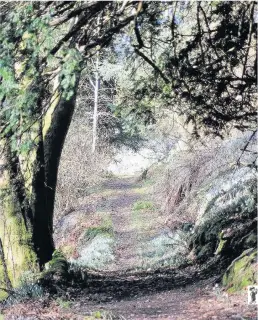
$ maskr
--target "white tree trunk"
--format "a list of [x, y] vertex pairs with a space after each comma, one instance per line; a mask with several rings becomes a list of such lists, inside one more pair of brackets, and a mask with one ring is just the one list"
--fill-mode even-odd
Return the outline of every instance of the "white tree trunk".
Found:
[[[99, 86], [100, 82], [99, 75], [99, 48], [97, 48], [96, 60], [95, 65], [95, 75], [94, 94], [94, 105], [93, 120], [92, 139], [92, 153], [95, 153], [97, 143], [97, 139], [98, 131], [97, 133], [98, 125], [98, 106]], [[97, 22], [98, 26], [98, 30], [99, 28], [99, 16]], [[99, 30], [98, 31], [99, 34]]]
[[94, 153], [96, 149], [97, 141], [97, 136], [98, 118], [98, 104], [99, 86], [99, 75], [98, 71], [99, 61], [99, 53], [97, 53], [96, 66], [95, 78], [94, 91], [94, 104], [93, 121], [92, 140], [92, 153]]

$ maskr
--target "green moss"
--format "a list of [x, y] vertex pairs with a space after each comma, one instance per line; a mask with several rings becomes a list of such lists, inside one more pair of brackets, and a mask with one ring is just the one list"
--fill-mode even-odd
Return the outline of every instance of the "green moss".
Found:
[[93, 317], [96, 319], [101, 319], [102, 318], [102, 314], [101, 311], [97, 311], [93, 313]]
[[240, 290], [244, 288], [249, 285], [252, 285], [256, 283], [256, 271], [255, 266], [257, 259], [257, 253], [255, 249], [248, 249], [243, 252], [240, 256], [231, 263], [223, 277], [223, 284], [229, 292], [235, 292]]
[[1, 301], [5, 300], [8, 296], [7, 292], [2, 290], [0, 290], [0, 301]]
[[[18, 285], [19, 278], [24, 271], [29, 270], [33, 270], [37, 271], [38, 268], [36, 260], [36, 256], [33, 250], [31, 243], [31, 233], [29, 229], [25, 227], [24, 221], [18, 216], [13, 197], [11, 192], [3, 194], [0, 189], [1, 194], [4, 198], [3, 205], [3, 221], [5, 222], [0, 224], [0, 236], [2, 240], [3, 246], [6, 262], [9, 277], [14, 287]], [[1, 273], [0, 275], [0, 281], [2, 278]]]
[[64, 309], [68, 309], [70, 308], [72, 304], [71, 301], [64, 300], [60, 298], [58, 298], [57, 297], [56, 302], [60, 307]]
[[50, 102], [50, 106], [47, 111], [44, 117], [43, 122], [43, 129], [42, 131], [43, 135], [43, 139], [45, 139], [46, 135], [47, 134], [50, 127], [52, 121], [52, 117], [55, 110], [60, 101], [61, 97], [61, 95], [58, 89], [59, 85], [59, 79], [57, 76], [54, 82], [53, 92], [54, 92]]
[[65, 245], [67, 246], [63, 246], [61, 249], [61, 250], [63, 253], [65, 257], [71, 257], [75, 251], [75, 248], [71, 245]]
[[136, 194], [141, 194], [139, 195], [143, 194], [144, 195], [148, 193], [150, 188], [147, 186], [138, 186], [140, 187], [136, 187], [132, 189], [132, 192]]
[[57, 250], [55, 250], [52, 256], [52, 259], [46, 265], [46, 271], [47, 273], [58, 274], [61, 276], [66, 277], [68, 273], [68, 264], [66, 259], [64, 255], [61, 251]]
[[224, 232], [220, 232], [219, 236], [219, 240], [220, 240], [217, 248], [215, 254], [216, 255], [220, 254], [224, 247], [227, 242], [227, 240], [222, 239], [223, 233]]

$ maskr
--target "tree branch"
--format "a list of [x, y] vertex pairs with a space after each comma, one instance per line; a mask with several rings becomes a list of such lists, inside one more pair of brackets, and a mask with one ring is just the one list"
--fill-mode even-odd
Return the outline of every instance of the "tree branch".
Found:
[[[69, 12], [62, 16], [57, 18], [49, 23], [50, 26], [56, 26], [62, 24], [66, 22], [72, 18], [79, 15], [81, 13], [86, 9], [90, 8], [91, 7], [95, 6], [98, 1], [93, 1], [95, 2], [88, 2], [84, 3], [79, 7], [73, 10], [74, 11], [69, 11]], [[68, 7], [64, 9], [65, 11], [69, 9], [69, 7]]]
[[254, 137], [257, 132], [257, 129], [254, 131], [253, 132], [249, 138], [243, 149], [242, 150], [241, 148], [242, 152], [237, 161], [237, 164], [239, 167], [241, 158], [242, 157], [247, 148], [251, 141]]
[[147, 63], [151, 65], [154, 69], [161, 77], [167, 84], [170, 83], [170, 80], [166, 77], [158, 66], [152, 61], [142, 52], [137, 48], [136, 47], [134, 48], [136, 53], [144, 59]]

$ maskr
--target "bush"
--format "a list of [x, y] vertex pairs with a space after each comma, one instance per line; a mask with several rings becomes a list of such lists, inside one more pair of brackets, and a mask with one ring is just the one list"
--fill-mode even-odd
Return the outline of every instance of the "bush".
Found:
[[79, 258], [75, 260], [76, 259], [71, 259], [70, 261], [72, 265], [75, 265], [75, 269], [77, 267], [93, 269], [102, 269], [110, 263], [112, 263], [115, 258], [113, 252], [114, 243], [114, 239], [108, 234], [98, 234], [92, 239], [91, 243], [81, 249]]

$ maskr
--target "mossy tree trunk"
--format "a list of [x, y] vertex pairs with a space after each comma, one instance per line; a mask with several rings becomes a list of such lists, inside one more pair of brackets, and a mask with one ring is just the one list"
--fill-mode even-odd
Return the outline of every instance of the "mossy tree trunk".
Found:
[[[66, 134], [68, 130], [75, 106], [76, 90], [74, 90], [73, 95], [66, 99], [62, 98], [62, 93], [59, 89], [59, 80], [53, 90], [53, 94], [45, 111], [33, 125], [29, 134], [33, 139], [33, 149], [26, 154], [21, 154], [13, 151], [9, 140], [1, 141], [5, 146], [5, 161], [3, 167], [5, 168], [0, 180], [0, 188], [2, 204], [2, 210], [0, 228], [0, 238], [2, 239], [5, 258], [9, 276], [14, 285], [22, 272], [44, 266], [45, 263], [51, 259], [54, 250], [53, 235], [53, 217], [55, 194], [59, 162]], [[4, 277], [3, 268], [0, 261], [0, 282]], [[79, 75], [77, 75], [76, 87], [77, 86]]]

